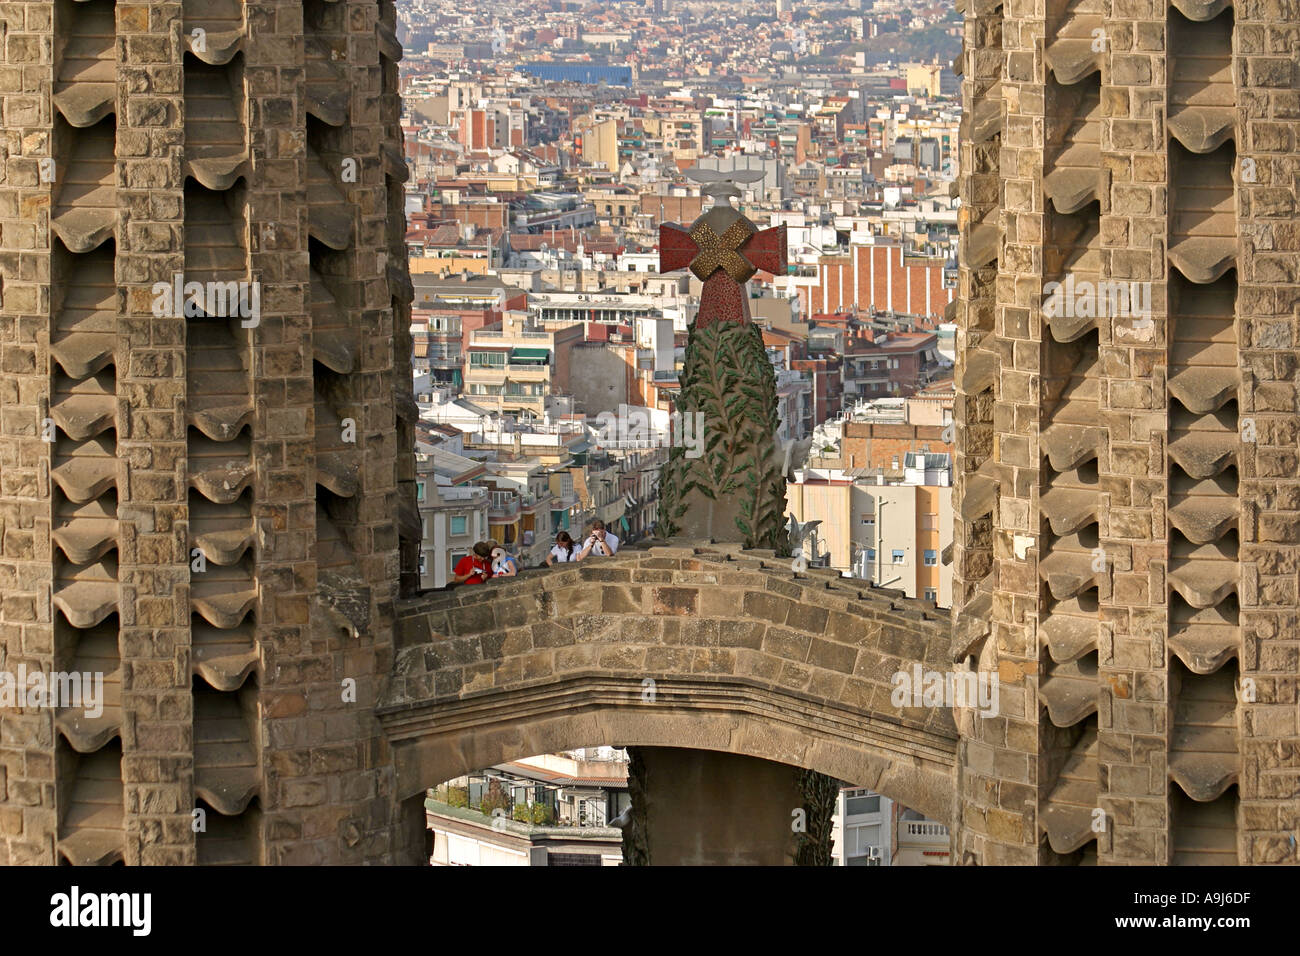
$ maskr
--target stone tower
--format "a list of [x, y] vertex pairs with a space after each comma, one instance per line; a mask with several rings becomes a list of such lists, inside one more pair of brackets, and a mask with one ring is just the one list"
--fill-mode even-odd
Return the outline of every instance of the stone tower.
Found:
[[0, 708], [0, 863], [306, 863], [390, 860], [395, 808], [385, 744], [371, 713], [379, 675], [388, 673], [401, 552], [415, 545], [412, 447], [406, 262], [393, 0], [200, 0], [177, 2], [59, 0], [5, 6], [2, 87], [5, 123], [0, 222], [0, 670], [106, 674], [101, 713], [75, 707]]
[[1295, 10], [1258, 0], [1053, 0], [1029, 6], [967, 0], [964, 52], [959, 330], [953, 659], [1001, 675], [1001, 716], [990, 719], [960, 715], [958, 858], [981, 864], [1173, 864], [1298, 862], [1293, 834], [1300, 823], [1300, 752], [1296, 748], [1300, 655], [1297, 633], [1300, 494], [1295, 387], [1300, 237], [1295, 225], [1300, 95], [1294, 51], [1300, 28]]

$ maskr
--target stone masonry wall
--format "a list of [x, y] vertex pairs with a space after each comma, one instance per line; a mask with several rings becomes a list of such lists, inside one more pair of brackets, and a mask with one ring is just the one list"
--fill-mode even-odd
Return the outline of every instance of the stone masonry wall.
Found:
[[[958, 533], [954, 656], [973, 654], [978, 664], [1026, 691], [1026, 712], [1007, 721], [964, 723], [959, 786], [963, 807], [955, 844], [963, 862], [1063, 864], [1300, 863], [1294, 839], [1300, 768], [1296, 740], [1297, 659], [1296, 477], [1294, 148], [1296, 139], [1294, 40], [1300, 24], [1290, 9], [1267, 3], [1042, 0], [967, 11], [966, 69], [994, 61], [1000, 70], [1002, 243], [996, 290], [996, 360], [968, 337], [958, 343], [958, 462], [984, 444], [971, 401], [987, 381], [995, 397], [989, 480], [957, 482], [961, 522], [991, 516], [995, 565], [986, 587], [972, 588], [971, 535]], [[965, 151], [998, 109], [991, 95], [968, 83]], [[963, 196], [973, 199], [984, 169], [964, 151]], [[974, 213], [963, 221], [963, 249], [981, 249]], [[1002, 19], [1001, 43], [980, 26], [989, 14]], [[1065, 300], [1049, 283], [1082, 292]], [[962, 287], [968, 317], [976, 290]]]
[[[395, 859], [393, 767], [372, 708], [389, 669], [397, 582], [399, 479], [408, 479], [396, 415], [410, 404], [402, 303], [411, 297], [400, 245], [403, 162], [394, 118], [397, 56], [392, 9], [370, 0], [276, 0], [231, 4], [88, 1], [14, 4], [0, 8], [4, 150], [0, 194], [0, 588], [0, 669], [81, 670], [105, 674], [105, 712], [93, 719], [73, 708], [0, 710], [0, 863], [379, 863]], [[252, 316], [206, 301], [198, 314], [178, 313], [153, 287], [176, 278], [261, 290]]]

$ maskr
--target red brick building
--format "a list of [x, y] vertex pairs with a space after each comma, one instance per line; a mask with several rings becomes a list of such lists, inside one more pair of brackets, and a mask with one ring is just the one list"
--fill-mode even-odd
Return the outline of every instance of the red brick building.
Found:
[[934, 454], [953, 454], [953, 444], [943, 440], [944, 427], [915, 425], [900, 423], [851, 422], [844, 423], [840, 446], [843, 465], [846, 469], [863, 468], [870, 469], [879, 468], [896, 471], [902, 468], [905, 454], [909, 452], [926, 452]]
[[824, 256], [819, 259], [817, 285], [799, 289], [805, 314], [850, 311], [867, 312], [872, 309], [929, 317], [941, 322], [946, 305], [956, 296], [956, 289], [944, 287], [945, 259], [908, 256], [900, 245], [857, 245], [850, 247], [848, 255]]

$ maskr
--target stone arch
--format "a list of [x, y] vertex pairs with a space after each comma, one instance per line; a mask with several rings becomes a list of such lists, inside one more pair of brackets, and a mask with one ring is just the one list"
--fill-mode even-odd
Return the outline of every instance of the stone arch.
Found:
[[790, 728], [774, 728], [769, 718], [735, 709], [723, 712], [679, 706], [658, 711], [629, 704], [611, 703], [586, 707], [575, 713], [562, 709], [534, 715], [519, 724], [480, 727], [473, 734], [452, 736], [431, 734], [393, 741], [400, 800], [465, 773], [539, 754], [604, 744], [698, 749], [756, 757], [820, 772], [880, 792], [941, 822], [952, 822], [953, 778], [921, 760], [909, 762], [866, 745], [800, 740], [800, 733]]
[[400, 800], [465, 772], [540, 753], [601, 743], [700, 749], [747, 755], [816, 771], [878, 790], [939, 820], [952, 821], [957, 734], [950, 711], [940, 708], [895, 708], [890, 701], [891, 677], [901, 669], [947, 670], [948, 624], [929, 607], [825, 573], [796, 574], [773, 554], [713, 547], [657, 547], [424, 597], [401, 608], [392, 677], [378, 713], [395, 755]]

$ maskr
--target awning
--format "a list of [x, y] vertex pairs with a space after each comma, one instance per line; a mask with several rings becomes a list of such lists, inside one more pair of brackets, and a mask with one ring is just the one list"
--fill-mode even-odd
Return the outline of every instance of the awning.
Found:
[[550, 356], [550, 350], [542, 348], [516, 348], [511, 351], [510, 362], [513, 364], [520, 363], [535, 362], [544, 363], [549, 362]]
[[620, 519], [622, 530], [627, 533], [630, 529], [630, 527], [626, 516], [621, 516]]

